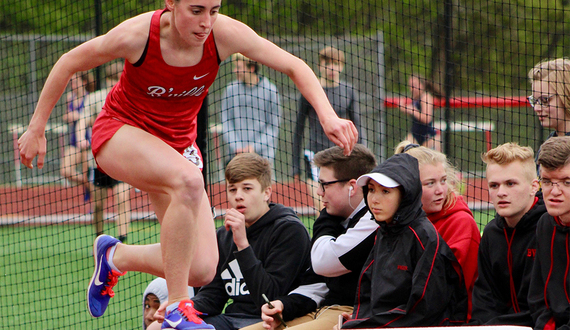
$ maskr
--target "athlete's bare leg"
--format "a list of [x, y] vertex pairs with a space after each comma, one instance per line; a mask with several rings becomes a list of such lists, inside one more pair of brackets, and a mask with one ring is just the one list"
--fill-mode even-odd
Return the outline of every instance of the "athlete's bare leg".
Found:
[[[173, 303], [188, 298], [187, 285], [200, 286], [209, 283], [215, 274], [218, 258], [214, 225], [200, 170], [181, 155], [158, 138], [137, 128], [125, 125], [115, 133], [112, 139], [106, 142], [97, 156], [97, 160], [102, 169], [112, 177], [148, 192], [161, 226], [161, 245], [140, 246], [118, 245], [113, 260], [116, 267], [122, 271], [134, 270], [161, 276], [161, 272], [167, 280], [169, 292], [169, 302]], [[136, 253], [131, 253], [133, 248], [137, 248]]]

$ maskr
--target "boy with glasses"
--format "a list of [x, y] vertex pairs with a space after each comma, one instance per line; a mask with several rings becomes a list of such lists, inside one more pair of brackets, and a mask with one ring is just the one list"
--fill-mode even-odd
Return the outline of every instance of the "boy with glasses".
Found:
[[[372, 248], [378, 225], [373, 221], [365, 202], [362, 188], [356, 184], [358, 177], [371, 171], [376, 164], [375, 157], [369, 149], [360, 144], [356, 144], [350, 156], [345, 156], [339, 147], [332, 147], [316, 154], [314, 161], [319, 168], [319, 184], [317, 192], [322, 199], [324, 207], [314, 224], [311, 253], [312, 269], [307, 277], [314, 282], [305, 282], [287, 296], [281, 297], [271, 303], [276, 307], [271, 310], [266, 303], [262, 308], [264, 324], [267, 329], [282, 329], [283, 325], [275, 315], [281, 313], [290, 330], [330, 330], [338, 321], [338, 316], [343, 313], [352, 313], [358, 280], [362, 267]], [[241, 330], [263, 330], [261, 323]], [[321, 285], [323, 281], [327, 285], [323, 290]], [[311, 276], [313, 271], [321, 277]], [[319, 302], [320, 308], [315, 310]]]
[[529, 304], [535, 324], [534, 329], [538, 330], [547, 329], [570, 329], [570, 277], [569, 273], [570, 265], [570, 155], [570, 136], [549, 138], [542, 146], [538, 158], [540, 169], [541, 181], [545, 204], [548, 213], [543, 215], [537, 225], [536, 237], [537, 243], [536, 255], [529, 292]]

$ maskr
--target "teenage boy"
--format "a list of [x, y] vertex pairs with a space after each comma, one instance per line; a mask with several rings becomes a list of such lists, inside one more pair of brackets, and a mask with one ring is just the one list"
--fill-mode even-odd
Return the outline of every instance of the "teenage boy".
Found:
[[[315, 111], [305, 97], [301, 96], [299, 100], [299, 108], [297, 114], [293, 145], [293, 176], [299, 179], [301, 158], [305, 160], [306, 183], [314, 201], [315, 209], [320, 210], [322, 206], [317, 195], [318, 167], [313, 161], [315, 154], [320, 151], [333, 146], [327, 139], [322, 129]], [[319, 50], [319, 81], [325, 92], [331, 105], [339, 117], [350, 119], [361, 133], [358, 91], [349, 83], [340, 78], [345, 66], [345, 53], [340, 50], [329, 46]], [[305, 126], [308, 119], [309, 133], [304, 150], [302, 144], [305, 133]]]
[[570, 139], [569, 136], [553, 137], [542, 144], [538, 159], [538, 163], [540, 167], [541, 186], [547, 211], [538, 222], [536, 234], [537, 245], [536, 250], [536, 259], [533, 269], [529, 292], [529, 305], [535, 324], [534, 329], [570, 329], [570, 277], [569, 273], [570, 263]]
[[233, 70], [237, 79], [229, 84], [223, 94], [221, 104], [221, 114], [223, 139], [228, 145], [231, 158], [240, 153], [254, 152], [274, 162], [277, 139], [281, 115], [280, 98], [277, 87], [266, 78], [260, 74], [261, 66], [256, 62], [238, 53], [232, 56]]
[[[311, 254], [312, 267], [315, 273], [324, 277], [320, 278], [326, 285], [324, 300], [311, 302], [311, 297], [321, 297], [317, 283], [312, 287], [308, 285], [297, 289], [287, 296], [272, 302], [274, 309], [269, 309], [267, 303], [262, 309], [266, 329], [284, 328], [275, 315], [281, 313], [289, 329], [302, 330], [330, 330], [338, 321], [338, 316], [342, 313], [352, 313], [358, 279], [364, 263], [374, 244], [374, 239], [378, 225], [374, 222], [364, 201], [362, 188], [356, 185], [357, 178], [370, 171], [377, 165], [374, 155], [367, 147], [357, 143], [349, 156], [345, 156], [339, 147], [333, 147], [315, 154], [314, 162], [319, 168], [319, 188], [317, 192], [322, 199], [324, 207], [314, 224]], [[310, 312], [305, 307], [310, 305], [315, 306], [319, 301], [321, 306], [319, 310]], [[260, 323], [244, 330], [264, 329]]]
[[482, 159], [487, 165], [486, 174], [490, 198], [497, 213], [494, 219], [485, 227], [479, 249], [478, 260], [479, 276], [475, 283], [472, 296], [473, 310], [471, 322], [475, 324], [533, 326], [527, 298], [536, 248], [535, 233], [538, 220], [546, 211], [539, 189], [533, 151], [530, 147], [522, 147], [514, 143], [506, 143], [495, 148], [482, 155]]
[[[261, 321], [260, 309], [265, 302], [262, 293], [270, 299], [286, 294], [299, 285], [301, 276], [310, 266], [310, 238], [307, 230], [297, 217], [293, 210], [280, 204], [269, 203], [272, 191], [271, 184], [271, 166], [268, 160], [254, 153], [242, 153], [233, 158], [228, 164], [225, 171], [226, 187], [229, 207], [226, 212], [223, 226], [217, 230], [219, 261], [216, 274], [212, 282], [202, 287], [191, 299], [196, 310], [207, 315], [202, 318], [207, 323], [213, 325], [216, 330], [235, 330]], [[226, 306], [230, 298], [232, 302]]]

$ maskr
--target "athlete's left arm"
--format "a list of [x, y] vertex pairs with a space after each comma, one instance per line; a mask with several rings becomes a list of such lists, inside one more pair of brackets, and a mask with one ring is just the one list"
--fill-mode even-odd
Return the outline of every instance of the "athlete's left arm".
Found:
[[214, 26], [214, 34], [216, 38], [216, 45], [222, 60], [234, 53], [240, 53], [266, 66], [286, 74], [290, 77], [306, 99], [311, 103], [317, 113], [322, 126], [329, 139], [342, 148], [347, 156], [351, 152], [358, 139], [358, 131], [352, 122], [339, 118], [329, 102], [327, 97], [322, 88], [318, 79], [312, 70], [304, 61], [282, 49], [268, 40], [261, 37], [245, 24], [220, 14]]

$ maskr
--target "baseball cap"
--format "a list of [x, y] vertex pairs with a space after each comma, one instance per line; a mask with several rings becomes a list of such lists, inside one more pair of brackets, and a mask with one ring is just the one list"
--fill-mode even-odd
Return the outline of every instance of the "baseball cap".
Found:
[[357, 185], [360, 186], [366, 186], [369, 180], [371, 179], [375, 181], [379, 184], [383, 186], [388, 188], [392, 188], [400, 186], [400, 184], [391, 178], [381, 173], [376, 172], [372, 172], [372, 173], [365, 174], [359, 177], [357, 181]]

